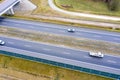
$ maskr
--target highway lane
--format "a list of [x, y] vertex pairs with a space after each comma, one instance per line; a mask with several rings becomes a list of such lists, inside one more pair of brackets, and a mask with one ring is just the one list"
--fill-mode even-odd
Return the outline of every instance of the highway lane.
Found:
[[[89, 29], [79, 28], [74, 27], [70, 26], [66, 26], [54, 24], [46, 23], [37, 22], [29, 21], [22, 20], [10, 19], [6, 18], [4, 19], [0, 19], [0, 25], [3, 26], [12, 27], [26, 29], [38, 31], [43, 32], [47, 32], [57, 34], [65, 35], [70, 36], [77, 37], [81, 38], [80, 37], [92, 39], [97, 40], [99, 40], [113, 42], [120, 43], [120, 33], [111, 32], [96, 30]], [[75, 28], [76, 32], [75, 33], [71, 33], [67, 32], [68, 27], [69, 28]]]
[[113, 68], [118, 69], [120, 69], [120, 64], [119, 60], [120, 62], [120, 57], [118, 57], [106, 55], [105, 56], [104, 58], [98, 58], [92, 57], [88, 55], [89, 53], [90, 52], [86, 52], [78, 50], [71, 49], [67, 48], [63, 48], [58, 46], [57, 47], [52, 45], [48, 45], [39, 43], [32, 42], [20, 40], [10, 38], [0, 37], [0, 39], [4, 40], [6, 42], [5, 46], [18, 49], [25, 50], [29, 51], [34, 52], [45, 54], [54, 56], [59, 57], [60, 57], [73, 60], [86, 62], [89, 63], [99, 65]]

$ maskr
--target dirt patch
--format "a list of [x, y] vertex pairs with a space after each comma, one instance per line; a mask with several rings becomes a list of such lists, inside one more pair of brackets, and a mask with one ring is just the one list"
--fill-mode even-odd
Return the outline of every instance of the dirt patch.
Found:
[[28, 0], [21, 0], [20, 4], [15, 6], [14, 9], [15, 11], [20, 12], [25, 12], [23, 13], [30, 11], [32, 11], [38, 7], [32, 3]]

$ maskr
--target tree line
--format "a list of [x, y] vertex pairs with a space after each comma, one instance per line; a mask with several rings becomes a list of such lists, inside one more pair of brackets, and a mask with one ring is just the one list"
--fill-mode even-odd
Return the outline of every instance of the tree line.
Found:
[[114, 11], [118, 10], [119, 7], [120, 9], [120, 0], [92, 0], [95, 1], [101, 1], [105, 2], [108, 6], [109, 10]]

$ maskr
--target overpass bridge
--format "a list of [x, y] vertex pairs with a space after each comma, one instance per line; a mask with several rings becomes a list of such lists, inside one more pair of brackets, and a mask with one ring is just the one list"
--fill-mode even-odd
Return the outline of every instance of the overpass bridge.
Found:
[[15, 5], [21, 1], [22, 0], [6, 0], [1, 3], [0, 4], [0, 16], [5, 13], [7, 12], [9, 14], [13, 15], [14, 14], [13, 7]]

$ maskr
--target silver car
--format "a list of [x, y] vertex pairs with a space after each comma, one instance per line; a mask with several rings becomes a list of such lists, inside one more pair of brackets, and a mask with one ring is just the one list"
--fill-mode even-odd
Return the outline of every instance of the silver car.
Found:
[[89, 55], [94, 57], [98, 57], [103, 58], [104, 56], [105, 55], [100, 52], [90, 52]]
[[68, 32], [73, 32], [71, 33], [75, 32], [75, 29], [67, 29]]
[[6, 43], [2, 40], [0, 40], [0, 45], [4, 45]]

